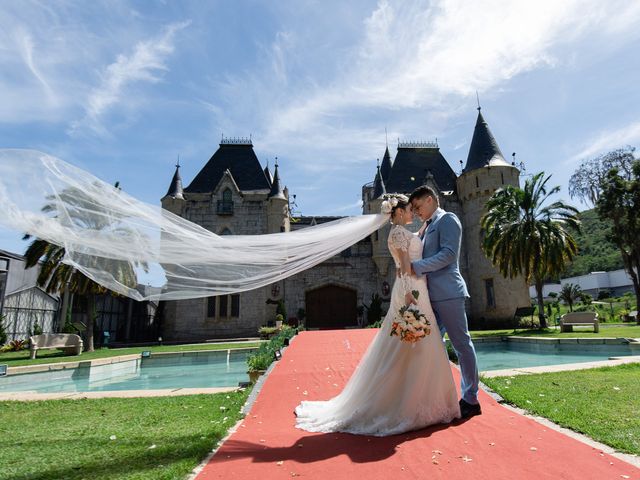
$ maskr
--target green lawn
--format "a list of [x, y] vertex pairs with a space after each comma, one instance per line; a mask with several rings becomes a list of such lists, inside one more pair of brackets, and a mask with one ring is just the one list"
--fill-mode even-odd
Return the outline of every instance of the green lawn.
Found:
[[574, 327], [574, 332], [561, 333], [559, 329], [552, 328], [543, 330], [535, 329], [531, 329], [525, 330], [519, 329], [514, 333], [513, 329], [478, 331], [473, 331], [469, 333], [474, 337], [509, 336], [513, 335], [518, 336], [533, 336], [559, 338], [574, 338], [578, 337], [582, 338], [609, 337], [640, 338], [640, 326], [633, 324], [600, 324], [600, 329], [599, 333], [594, 333], [593, 328], [585, 327]]
[[0, 480], [117, 479], [183, 479], [216, 445], [242, 416], [239, 412], [249, 393], [245, 390], [240, 392], [176, 397], [119, 399], [64, 400], [29, 402], [0, 402]]
[[241, 348], [249, 348], [258, 347], [261, 342], [236, 342], [232, 343], [211, 343], [184, 345], [153, 346], [111, 349], [104, 348], [91, 352], [83, 352], [80, 356], [68, 355], [59, 350], [47, 350], [39, 351], [35, 360], [29, 360], [29, 350], [24, 350], [17, 352], [10, 352], [0, 353], [0, 364], [6, 364], [11, 367], [15, 366], [32, 365], [50, 363], [81, 361], [131, 354], [138, 354], [143, 351], [160, 352], [172, 352], [206, 350], [221, 350]]
[[554, 373], [491, 378], [483, 378], [483, 382], [502, 396], [507, 402], [540, 416], [545, 417], [560, 425], [585, 434], [594, 439], [624, 452], [640, 455], [640, 381], [640, 364], [627, 364], [622, 366]]

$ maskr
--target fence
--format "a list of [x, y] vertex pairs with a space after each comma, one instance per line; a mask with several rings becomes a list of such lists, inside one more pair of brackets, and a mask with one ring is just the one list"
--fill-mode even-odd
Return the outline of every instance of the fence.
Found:
[[35, 325], [38, 325], [44, 333], [56, 332], [58, 327], [57, 316], [57, 310], [49, 308], [40, 308], [10, 307], [5, 305], [3, 312], [5, 316], [2, 322], [7, 334], [7, 342], [12, 340], [23, 339], [27, 339], [33, 333]]

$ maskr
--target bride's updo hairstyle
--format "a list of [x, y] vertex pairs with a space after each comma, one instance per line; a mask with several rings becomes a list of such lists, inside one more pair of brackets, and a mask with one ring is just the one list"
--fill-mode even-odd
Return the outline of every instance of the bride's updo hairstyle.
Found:
[[384, 199], [381, 206], [381, 213], [388, 214], [392, 217], [397, 209], [404, 209], [409, 203], [409, 198], [402, 194], [385, 194], [383, 197]]

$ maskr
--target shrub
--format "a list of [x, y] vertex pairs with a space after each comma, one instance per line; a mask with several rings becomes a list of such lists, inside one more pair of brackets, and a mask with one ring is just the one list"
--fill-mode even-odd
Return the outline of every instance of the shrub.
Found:
[[9, 350], [12, 351], [19, 351], [27, 348], [28, 343], [27, 340], [22, 339], [20, 340], [13, 340], [8, 344], [9, 346]]
[[380, 319], [379, 320], [373, 323], [366, 326], [365, 328], [380, 328], [382, 325], [383, 321], [384, 320]]
[[30, 335], [28, 336], [33, 336], [42, 334], [43, 332], [42, 328], [40, 326], [36, 321], [33, 325], [33, 327], [30, 331], [29, 333]]
[[375, 324], [380, 321], [381, 318], [385, 313], [382, 308], [382, 299], [377, 293], [371, 295], [371, 301], [369, 305], [363, 305], [363, 306], [367, 313], [367, 324], [370, 325]]
[[247, 358], [248, 371], [264, 371], [269, 367], [273, 360], [273, 356], [269, 352], [263, 351], [259, 351]]
[[247, 359], [248, 370], [253, 371], [266, 370], [275, 358], [275, 352], [283, 347], [285, 339], [290, 339], [297, 333], [296, 329], [286, 325], [283, 325], [282, 329], [267, 342], [261, 344], [257, 351], [249, 355]]
[[273, 335], [279, 330], [274, 327], [273, 327], [264, 326], [259, 328], [258, 332], [261, 338], [267, 339], [272, 335]]

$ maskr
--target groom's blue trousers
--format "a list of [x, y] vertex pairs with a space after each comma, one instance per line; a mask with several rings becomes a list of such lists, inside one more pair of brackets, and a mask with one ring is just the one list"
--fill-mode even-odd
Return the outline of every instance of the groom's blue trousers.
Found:
[[465, 307], [465, 297], [440, 301], [432, 301], [432, 307], [434, 311], [440, 332], [443, 337], [446, 332], [457, 355], [461, 372], [461, 397], [470, 404], [477, 404], [479, 378], [477, 364], [476, 353], [468, 329]]

